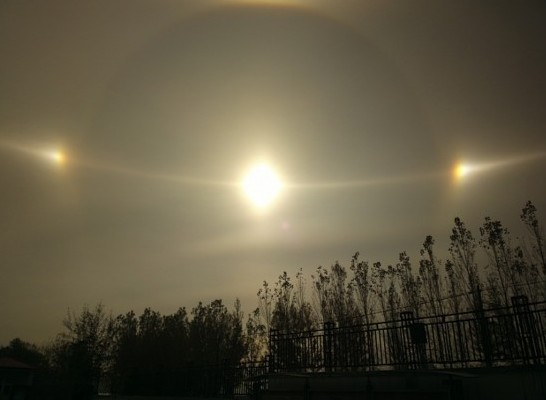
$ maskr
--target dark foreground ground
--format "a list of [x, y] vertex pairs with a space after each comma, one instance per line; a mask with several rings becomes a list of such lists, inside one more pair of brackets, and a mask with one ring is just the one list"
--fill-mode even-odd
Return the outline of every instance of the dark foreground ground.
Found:
[[[269, 376], [269, 389], [254, 396], [245, 396], [240, 398], [263, 400], [413, 400], [546, 400], [546, 368], [542, 367], [513, 368], [469, 369], [462, 371], [378, 371], [365, 374], [276, 374]], [[99, 396], [98, 399], [127, 400], [202, 400], [205, 398], [173, 397], [111, 396]]]

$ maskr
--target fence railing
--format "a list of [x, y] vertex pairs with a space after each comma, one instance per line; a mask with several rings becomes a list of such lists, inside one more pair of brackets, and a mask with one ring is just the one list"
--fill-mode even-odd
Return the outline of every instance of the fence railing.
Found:
[[512, 298], [512, 306], [501, 308], [422, 318], [415, 318], [412, 312], [403, 312], [398, 320], [363, 325], [337, 326], [333, 323], [325, 323], [321, 330], [288, 333], [276, 331], [270, 332], [269, 353], [270, 370], [276, 372], [283, 371], [314, 372], [432, 368], [437, 369], [546, 364], [546, 302], [528, 303], [524, 296]]

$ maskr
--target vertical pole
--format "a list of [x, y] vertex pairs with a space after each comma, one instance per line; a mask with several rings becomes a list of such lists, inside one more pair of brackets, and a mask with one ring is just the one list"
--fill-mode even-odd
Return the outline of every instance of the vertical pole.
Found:
[[537, 336], [532, 319], [527, 296], [523, 295], [518, 296], [514, 296], [511, 298], [512, 306], [516, 315], [516, 319], [518, 331], [520, 341], [523, 352], [524, 362], [526, 364], [536, 362], [538, 358], [537, 349], [535, 345], [538, 341]]
[[406, 311], [400, 313], [400, 317], [402, 321], [402, 349], [403, 359], [402, 363], [411, 368], [416, 368], [417, 364], [417, 361], [415, 356], [415, 352], [413, 348], [413, 344], [411, 338], [411, 327], [414, 322], [414, 315], [413, 311]]
[[275, 373], [276, 371], [277, 362], [278, 354], [277, 355], [278, 347], [278, 336], [276, 330], [271, 329], [269, 333], [269, 348], [268, 363], [269, 373]]
[[480, 286], [478, 283], [477, 288], [477, 303], [478, 309], [476, 314], [480, 328], [481, 345], [482, 345], [485, 362], [488, 368], [492, 367], [492, 359], [491, 336], [489, 326], [489, 322], [486, 317], [484, 312], [483, 305], [482, 291]]
[[326, 372], [331, 372], [333, 365], [333, 338], [334, 322], [325, 322], [324, 325], [323, 347], [324, 357], [324, 364]]

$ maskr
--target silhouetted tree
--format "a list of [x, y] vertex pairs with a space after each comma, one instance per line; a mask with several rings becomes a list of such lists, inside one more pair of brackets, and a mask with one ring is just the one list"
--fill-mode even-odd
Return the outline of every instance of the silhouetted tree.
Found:
[[544, 276], [546, 276], [546, 255], [544, 233], [537, 217], [537, 209], [531, 201], [528, 201], [522, 210], [520, 217], [531, 235], [532, 245], [532, 263], [536, 263], [540, 265]]
[[359, 314], [363, 323], [368, 324], [374, 322], [376, 309], [378, 284], [377, 279], [377, 275], [373, 273], [372, 269], [369, 265], [367, 261], [359, 261], [359, 254], [358, 252], [352, 257], [350, 269], [353, 273], [353, 277], [351, 283], [355, 297], [355, 303]]
[[111, 330], [112, 324], [112, 317], [106, 313], [102, 304], [98, 304], [95, 308], [91, 309], [86, 305], [79, 314], [68, 311], [67, 315], [63, 322], [65, 329], [46, 349], [46, 354], [54, 376], [58, 386], [59, 398], [68, 397], [85, 399], [90, 398], [97, 393], [100, 378], [108, 373], [112, 352]]
[[262, 361], [267, 353], [268, 337], [268, 333], [264, 324], [260, 322], [262, 321], [260, 314], [260, 308], [256, 308], [247, 318], [245, 336], [245, 346], [247, 351], [243, 361], [254, 362]]
[[399, 254], [399, 263], [396, 264], [395, 273], [399, 280], [401, 291], [401, 303], [403, 308], [413, 312], [415, 317], [419, 317], [422, 305], [421, 296], [421, 282], [419, 277], [415, 277], [413, 273], [410, 258], [405, 251]]
[[294, 287], [286, 271], [284, 271], [279, 277], [274, 289], [274, 296], [275, 302], [273, 307], [272, 322], [272, 327], [277, 330], [285, 332], [289, 332], [294, 330], [291, 311], [292, 301], [292, 296]]
[[386, 321], [394, 320], [398, 319], [398, 314], [400, 310], [400, 297], [395, 284], [395, 272], [392, 266], [388, 266], [385, 270], [380, 262], [373, 263], [374, 274], [376, 274], [378, 282], [378, 287], [377, 294], [379, 302], [380, 310], [383, 316], [383, 320]]
[[544, 232], [537, 216], [537, 209], [531, 201], [528, 201], [522, 210], [520, 218], [526, 227], [530, 236], [530, 248], [524, 243], [515, 251], [520, 260], [525, 260], [529, 278], [534, 284], [533, 294], [532, 298], [537, 299], [546, 299], [546, 248], [544, 236]]
[[450, 280], [449, 285], [453, 290], [451, 296], [455, 296], [462, 295], [465, 302], [465, 306], [473, 310], [477, 308], [480, 302], [477, 291], [480, 281], [476, 259], [476, 242], [471, 232], [460, 218], [456, 217], [454, 223], [450, 237], [450, 243], [449, 252], [451, 256], [450, 264], [446, 264], [447, 277]]
[[8, 345], [4, 347], [0, 347], [0, 357], [5, 357], [14, 359], [33, 367], [47, 367], [47, 359], [44, 353], [36, 345], [23, 341], [19, 338], [15, 338], [10, 341]]
[[139, 365], [139, 349], [138, 326], [138, 320], [134, 312], [132, 311], [116, 317], [113, 323], [113, 332], [112, 336], [113, 346], [113, 353], [112, 366], [110, 372], [112, 380], [112, 389], [114, 393], [131, 393], [134, 383], [136, 369]]
[[174, 314], [163, 316], [162, 326], [162, 330], [160, 338], [161, 346], [161, 352], [164, 365], [170, 368], [177, 368], [186, 365], [188, 360], [189, 342], [189, 322], [187, 312], [185, 308], [179, 308]]
[[305, 281], [301, 269], [296, 275], [296, 285], [293, 284], [290, 277], [286, 271], [280, 275], [271, 295], [266, 281], [263, 287], [258, 293], [260, 306], [260, 311], [271, 309], [271, 328], [283, 332], [310, 330], [316, 326], [316, 320], [311, 306], [307, 300], [305, 290]]
[[354, 299], [354, 286], [348, 276], [347, 269], [338, 262], [336, 262], [328, 270], [322, 267], [318, 267], [315, 276], [312, 276], [315, 296], [315, 309], [317, 309], [317, 314], [321, 316], [324, 322], [336, 322], [340, 325], [345, 325], [353, 323], [358, 314], [358, 309]]
[[147, 365], [150, 367], [157, 368], [164, 363], [161, 357], [161, 344], [163, 325], [163, 318], [160, 313], [149, 308], [146, 308], [139, 318], [139, 333], [138, 337], [139, 341], [139, 355], [142, 360], [146, 360]]
[[94, 309], [84, 306], [80, 314], [68, 311], [67, 316], [63, 322], [66, 332], [61, 335], [61, 340], [66, 342], [66, 345], [61, 345], [61, 349], [64, 348], [68, 356], [68, 364], [66, 367], [71, 371], [79, 370], [82, 374], [81, 386], [87, 386], [88, 388], [76, 389], [83, 391], [92, 390], [96, 394], [101, 376], [105, 374], [110, 365], [112, 351], [111, 330], [113, 321], [111, 315], [107, 314], [103, 305], [99, 303]]
[[330, 278], [328, 270], [319, 265], [316, 271], [316, 275], [312, 275], [313, 283], [314, 305], [317, 314], [323, 322], [333, 322], [335, 319], [331, 305], [331, 295]]
[[495, 293], [493, 290], [495, 286], [500, 285], [500, 290], [501, 298], [494, 297], [490, 297], [492, 304], [499, 306], [501, 305], [508, 306], [510, 296], [518, 294], [519, 285], [512, 267], [513, 262], [508, 230], [504, 227], [500, 221], [491, 219], [490, 217], [486, 217], [484, 223], [480, 229], [481, 237], [480, 243], [485, 250], [490, 260], [489, 266], [494, 269], [490, 273], [488, 282], [490, 295]]
[[444, 291], [443, 284], [440, 274], [439, 262], [434, 253], [433, 247], [435, 242], [433, 237], [430, 235], [426, 237], [419, 254], [423, 257], [420, 261], [419, 275], [422, 285], [422, 291], [425, 302], [425, 305], [428, 315], [440, 315], [445, 314], [442, 296]]
[[273, 313], [273, 291], [270, 287], [268, 281], [263, 281], [262, 287], [258, 290], [257, 294], [258, 298], [258, 308], [259, 312], [254, 315], [259, 318], [260, 323], [264, 326], [266, 333], [270, 333], [269, 332], [271, 328]]
[[243, 337], [242, 320], [242, 316], [237, 300], [234, 312], [230, 313], [220, 300], [215, 300], [208, 305], [204, 305], [200, 303], [192, 311], [192, 319], [189, 324], [190, 349], [191, 359], [194, 363], [198, 363], [202, 365], [211, 365], [218, 364], [228, 359], [236, 363], [242, 359], [245, 353], [245, 341]]
[[293, 297], [291, 307], [291, 317], [293, 328], [298, 331], [304, 331], [313, 329], [317, 327], [317, 321], [310, 303], [307, 301], [305, 279], [301, 268], [296, 275], [296, 283], [294, 287]]

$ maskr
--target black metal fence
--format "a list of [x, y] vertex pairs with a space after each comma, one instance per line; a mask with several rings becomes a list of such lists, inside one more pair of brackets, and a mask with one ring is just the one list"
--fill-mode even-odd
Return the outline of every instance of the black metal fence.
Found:
[[297, 372], [362, 371], [378, 370], [432, 368], [437, 369], [546, 364], [546, 302], [528, 303], [524, 296], [512, 298], [512, 306], [501, 308], [422, 318], [415, 318], [412, 312], [402, 312], [399, 320], [363, 325], [337, 326], [333, 323], [325, 323], [323, 329], [305, 332], [287, 333], [276, 331], [270, 333], [269, 354], [270, 372]]

